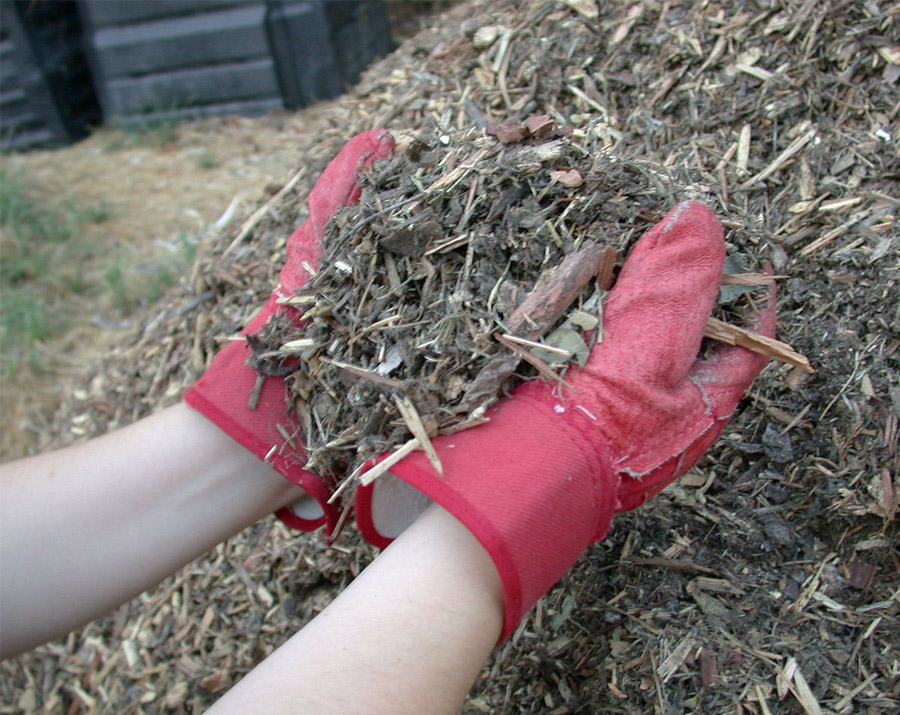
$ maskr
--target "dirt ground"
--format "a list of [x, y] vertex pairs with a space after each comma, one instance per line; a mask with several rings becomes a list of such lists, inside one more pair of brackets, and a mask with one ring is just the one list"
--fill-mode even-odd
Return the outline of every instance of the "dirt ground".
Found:
[[[2, 160], [22, 169], [31, 186], [40, 188], [51, 202], [68, 200], [80, 207], [105, 206], [109, 218], [100, 223], [84, 223], [82, 229], [99, 249], [93, 263], [101, 263], [117, 252], [127, 260], [126, 281], [178, 250], [180, 240], [197, 244], [218, 220], [233, 222], [281, 185], [300, 160], [297, 142], [319, 108], [302, 116], [288, 113], [257, 119], [237, 118], [214, 119], [138, 135], [102, 128], [76, 145], [50, 151], [38, 151], [8, 156]], [[86, 298], [78, 321], [64, 334], [42, 346], [42, 360], [50, 376], [22, 374], [3, 387], [5, 408], [0, 419], [0, 459], [21, 457], [35, 448], [37, 437], [65, 392], [59, 381], [82, 374], [94, 361], [123, 338], [137, 316], [123, 316], [111, 307]], [[93, 270], [88, 260], [82, 270]]]
[[[809, 377], [781, 364], [768, 365], [718, 443], [696, 469], [645, 507], [618, 519], [608, 539], [592, 547], [495, 652], [463, 709], [467, 713], [894, 713], [900, 709], [900, 550], [896, 536], [900, 494], [900, 302], [897, 215], [900, 204], [900, 5], [883, 2], [604, 2], [599, 16], [592, 0], [470, 3], [451, 9], [382, 62], [346, 98], [302, 112], [256, 120], [222, 120], [185, 127], [160, 148], [115, 146], [104, 132], [74, 148], [21, 157], [52, 191], [121, 205], [97, 240], [168, 240], [183, 230], [202, 245], [194, 272], [119, 331], [100, 330], [101, 356], [69, 367], [56, 413], [22, 412], [29, 449], [42, 450], [101, 433], [172, 403], [269, 291], [286, 236], [304, 214], [303, 199], [316, 175], [350, 133], [379, 125], [431, 136], [443, 126], [462, 129], [546, 112], [574, 133], [588, 133], [613, 155], [657, 163], [678, 180], [670, 199], [650, 214], [660, 216], [687, 191], [702, 196], [726, 220], [728, 251], [771, 260], [780, 274], [779, 337], [810, 357], [816, 372]], [[375, 554], [349, 531], [330, 549], [316, 536], [296, 536], [271, 518], [238, 535], [138, 599], [64, 639], [0, 666], [0, 712], [196, 712], [206, 706], [322, 608]], [[215, 224], [238, 195], [242, 200], [228, 226]], [[223, 254], [245, 225], [241, 249]], [[268, 200], [267, 207], [251, 225], [243, 223]], [[275, 194], [293, 176], [295, 189]]]

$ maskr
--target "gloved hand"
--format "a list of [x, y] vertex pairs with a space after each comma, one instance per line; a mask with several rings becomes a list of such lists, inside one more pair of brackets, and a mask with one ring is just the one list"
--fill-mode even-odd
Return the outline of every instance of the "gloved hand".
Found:
[[[307, 492], [313, 501], [305, 499], [276, 513], [289, 526], [307, 531], [313, 530], [324, 524], [329, 534], [333, 531], [339, 516], [338, 507], [327, 503], [333, 489], [330, 482], [305, 470], [306, 454], [302, 439], [301, 423], [288, 400], [287, 388], [282, 378], [268, 375], [263, 381], [255, 408], [250, 408], [250, 397], [258, 378], [257, 372], [245, 363], [252, 353], [246, 340], [230, 343], [217, 354], [206, 373], [184, 393], [184, 400], [256, 456], [270, 463], [276, 471]], [[361, 168], [390, 155], [394, 145], [393, 139], [387, 130], [374, 130], [354, 136], [329, 164], [308, 196], [308, 219], [290, 237], [287, 243], [287, 259], [280, 273], [278, 286], [242, 334], [253, 335], [276, 313], [288, 315], [292, 320], [299, 321], [301, 312], [294, 307], [278, 305], [278, 299], [290, 296], [310, 279], [308, 267], [315, 271], [322, 253], [320, 242], [327, 222], [340, 207], [353, 204], [359, 199], [358, 173]]]
[[[742, 348], [720, 348], [705, 360], [697, 359], [704, 328], [716, 300], [725, 256], [722, 227], [708, 208], [699, 202], [681, 203], [641, 238], [630, 254], [603, 310], [603, 341], [594, 347], [584, 368], [568, 370], [563, 387], [530, 380], [487, 412], [490, 423], [433, 440], [445, 472], [439, 477], [423, 453], [415, 453], [390, 469], [399, 480], [442, 505], [473, 533], [494, 560], [503, 584], [506, 611], [503, 637], [507, 636], [534, 602], [555, 583], [589, 544], [604, 538], [616, 513], [638, 506], [692, 466], [718, 437], [741, 397], [767, 359]], [[356, 509], [359, 527], [369, 541], [382, 546], [390, 541], [387, 524], [402, 501], [403, 485], [387, 474], [358, 491]], [[775, 336], [774, 291], [765, 310], [757, 319], [760, 333]]]

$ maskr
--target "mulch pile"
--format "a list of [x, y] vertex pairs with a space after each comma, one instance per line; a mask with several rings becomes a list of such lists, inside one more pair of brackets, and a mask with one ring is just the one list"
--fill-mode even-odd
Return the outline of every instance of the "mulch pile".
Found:
[[[703, 193], [679, 186], [659, 165], [617, 158], [602, 149], [593, 132], [557, 128], [550, 115], [533, 115], [525, 121], [491, 126], [486, 137], [480, 130], [427, 130], [402, 139], [398, 151], [363, 175], [361, 201], [338, 212], [325, 231], [321, 264], [308, 284], [282, 302], [295, 308], [274, 318], [251, 340], [256, 371], [285, 378], [304, 421], [304, 441], [310, 454], [307, 469], [339, 479], [358, 477], [369, 459], [398, 447], [429, 446], [431, 438], [482, 424], [485, 409], [521, 380], [539, 376], [558, 383], [569, 364], [585, 362], [591, 345], [602, 339], [602, 300], [613, 282], [617, 255], [647, 222], [671, 205], [672, 198]], [[723, 290], [728, 303], [751, 289], [736, 286]]]
[[[772, 362], [752, 387], [739, 413], [701, 464], [650, 504], [618, 519], [609, 538], [591, 549], [498, 649], [466, 703], [465, 712], [529, 713], [892, 713], [900, 707], [900, 594], [898, 422], [900, 418], [900, 305], [897, 216], [900, 183], [898, 7], [889, 3], [809, 0], [770, 3], [604, 2], [599, 15], [593, 0], [461, 3], [382, 62], [310, 132], [297, 174], [235, 233], [211, 234], [191, 278], [152, 309], [134, 337], [74, 389], [44, 446], [56, 446], [120, 426], [174, 401], [207, 365], [218, 347], [248, 321], [274, 285], [286, 238], [303, 217], [303, 199], [315, 178], [347, 136], [383, 125], [421, 141], [423, 167], [442, 136], [505, 152], [517, 144], [500, 130], [546, 115], [568, 146], [590, 147], [587, 156], [566, 155], [546, 171], [578, 170], [583, 187], [545, 183], [549, 203], [576, 192], [590, 198], [592, 163], [605, 156], [618, 166], [637, 167], [595, 207], [614, 215], [598, 240], [622, 249], [682, 197], [702, 196], [723, 220], [730, 251], [752, 267], [770, 259], [779, 275], [779, 337], [810, 358], [815, 374]], [[201, 709], [322, 608], [374, 555], [348, 531], [333, 548], [269, 521], [242, 533], [115, 614], [0, 668], [5, 712], [181, 712]], [[417, 273], [401, 242], [467, 240], [449, 251], [463, 265], [497, 196], [487, 174], [469, 206], [440, 207], [394, 246], [395, 289]], [[522, 234], [550, 233], [540, 204], [506, 214]], [[392, 315], [371, 310], [369, 326]], [[576, 239], [554, 227], [562, 242]]]

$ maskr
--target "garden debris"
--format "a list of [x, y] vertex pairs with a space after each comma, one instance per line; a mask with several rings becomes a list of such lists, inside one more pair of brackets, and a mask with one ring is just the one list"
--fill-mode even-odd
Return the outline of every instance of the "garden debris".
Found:
[[[664, 216], [670, 196], [688, 192], [666, 176], [666, 168], [619, 158], [599, 146], [595, 136], [572, 136], [571, 127], [558, 127], [544, 114], [517, 123], [518, 133], [493, 131], [496, 142], [470, 130], [424, 132], [404, 143], [403, 149], [363, 174], [361, 201], [339, 211], [325, 229], [322, 261], [309, 283], [284, 302], [298, 307], [300, 320], [278, 317], [251, 340], [253, 363], [266, 374], [287, 375], [298, 407], [309, 413], [303, 434], [308, 453], [307, 469], [341, 480], [353, 474], [368, 484], [375, 474], [360, 471], [366, 461], [402, 446], [405, 455], [415, 442], [439, 466], [429, 438], [475, 423], [493, 403], [523, 379], [538, 377], [559, 384], [569, 364], [585, 362], [591, 347], [602, 335], [602, 293], [597, 282], [610, 286], [618, 250], [602, 240], [615, 235], [627, 215], [612, 207], [643, 204], [646, 216]], [[706, 336], [749, 348], [810, 369], [808, 361], [783, 343], [712, 319]], [[730, 275], [729, 280], [747, 287], [773, 284], [764, 274]]]

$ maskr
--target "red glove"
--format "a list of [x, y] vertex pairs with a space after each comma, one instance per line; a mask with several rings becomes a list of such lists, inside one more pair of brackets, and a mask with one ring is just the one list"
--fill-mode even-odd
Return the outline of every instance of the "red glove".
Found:
[[[722, 227], [708, 208], [695, 201], [680, 204], [640, 239], [630, 255], [603, 309], [603, 337], [582, 369], [569, 369], [562, 387], [531, 380], [489, 411], [490, 423], [434, 440], [445, 474], [440, 478], [421, 452], [392, 467], [392, 474], [443, 506], [474, 534], [495, 562], [505, 591], [505, 638], [533, 603], [555, 583], [589, 544], [604, 538], [616, 513], [636, 507], [690, 468], [716, 439], [767, 358], [741, 348], [719, 349], [707, 360], [697, 360], [705, 325], [717, 298], [725, 252]], [[379, 546], [390, 542], [381, 527], [398, 508], [401, 485], [387, 474], [357, 492], [357, 521], [365, 537]], [[757, 328], [765, 335], [775, 336], [774, 292]]]
[[[318, 505], [302, 499], [295, 508], [280, 509], [278, 516], [290, 526], [309, 532], [325, 524], [329, 534], [333, 531], [339, 515], [337, 507], [327, 503], [332, 491], [330, 482], [305, 470], [306, 457], [299, 418], [291, 407], [284, 381], [278, 377], [269, 376], [264, 379], [255, 410], [249, 407], [250, 394], [257, 382], [257, 372], [245, 363], [251, 352], [246, 340], [231, 342], [217, 354], [207, 372], [184, 393], [185, 401], [258, 457], [269, 462], [277, 472], [306, 491]], [[279, 285], [242, 334], [251, 335], [260, 329], [274, 313], [282, 311], [298, 321], [301, 313], [295, 308], [277, 305], [276, 299], [291, 295], [309, 280], [308, 266], [315, 270], [322, 253], [320, 243], [327, 222], [338, 208], [355, 203], [361, 193], [356, 179], [360, 168], [390, 155], [395, 144], [387, 130], [374, 130], [354, 136], [330, 163], [309, 194], [307, 220], [288, 240], [286, 262], [279, 276]]]

